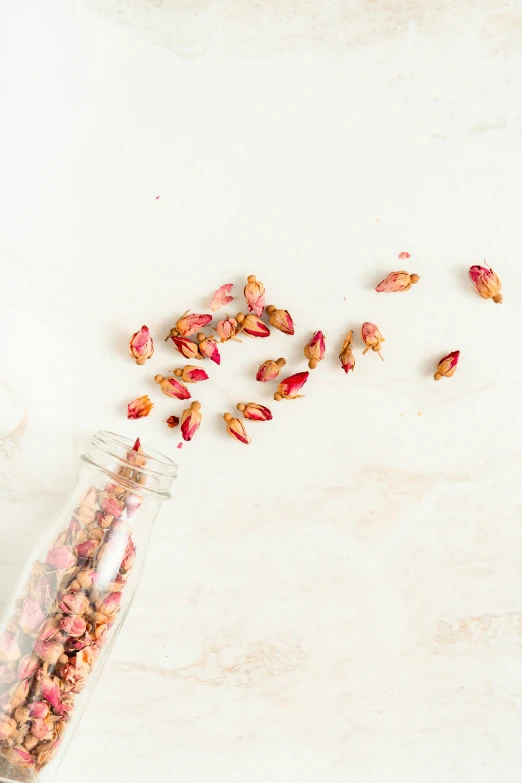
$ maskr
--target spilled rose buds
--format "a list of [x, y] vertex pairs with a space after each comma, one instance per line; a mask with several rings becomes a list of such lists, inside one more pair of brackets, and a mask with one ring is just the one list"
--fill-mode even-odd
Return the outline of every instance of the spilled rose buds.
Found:
[[154, 348], [153, 341], [150, 335], [148, 327], [145, 324], [141, 329], [132, 336], [129, 346], [131, 357], [132, 355], [138, 365], [142, 365], [154, 354]]
[[212, 315], [202, 314], [189, 314], [189, 311], [185, 311], [187, 312], [177, 321], [176, 325], [170, 334], [173, 336], [179, 336], [185, 338], [190, 336], [196, 333], [210, 323], [212, 319]]
[[438, 381], [443, 377], [451, 377], [456, 371], [460, 355], [460, 351], [455, 351], [442, 358], [437, 366], [437, 371], [434, 375], [434, 379]]
[[155, 382], [159, 384], [163, 393], [167, 396], [181, 400], [185, 400], [191, 397], [190, 393], [186, 386], [175, 378], [169, 377], [166, 378], [159, 374], [155, 376]]
[[234, 284], [225, 284], [219, 287], [212, 298], [210, 305], [212, 311], [215, 312], [224, 306], [228, 304], [233, 301], [233, 297], [228, 295]]
[[209, 377], [204, 370], [191, 365], [186, 365], [183, 369], [179, 368], [174, 371], [174, 375], [181, 378], [186, 383], [194, 383], [203, 381], [208, 379]]
[[270, 324], [286, 335], [293, 336], [295, 330], [293, 321], [287, 310], [276, 309], [272, 304], [265, 309], [270, 318]]
[[362, 338], [367, 347], [363, 352], [363, 356], [370, 349], [379, 354], [381, 360], [384, 360], [382, 354], [380, 353], [381, 345], [385, 340], [377, 327], [373, 324], [369, 322], [365, 322], [362, 326], [361, 331]]
[[165, 339], [172, 339], [174, 346], [178, 352], [188, 359], [201, 359], [202, 357], [198, 345], [184, 337], [177, 336], [173, 329]]
[[493, 269], [476, 265], [470, 267], [469, 275], [476, 290], [482, 298], [491, 299], [496, 303], [500, 303], [504, 300], [502, 294], [500, 293], [502, 286], [500, 279]]
[[347, 373], [351, 370], [353, 371], [355, 366], [355, 358], [352, 349], [352, 344], [353, 332], [354, 331], [350, 330], [345, 338], [341, 352], [339, 356], [343, 370]]
[[217, 344], [213, 337], [208, 337], [202, 332], [197, 334], [197, 338], [199, 342], [199, 351], [204, 357], [209, 359], [218, 365], [220, 365], [220, 356]]
[[400, 271], [391, 273], [380, 283], [376, 286], [375, 290], [378, 292], [397, 292], [406, 291], [410, 289], [412, 285], [418, 283], [419, 279], [419, 275], [415, 274], [410, 274], [405, 271]]
[[259, 368], [256, 375], [256, 380], [260, 382], [267, 382], [275, 379], [279, 374], [281, 370], [286, 364], [286, 360], [284, 358], [280, 358], [276, 361], [270, 360], [265, 361]]
[[276, 401], [280, 401], [284, 399], [296, 399], [303, 396], [298, 393], [307, 381], [309, 375], [309, 371], [297, 373], [281, 381], [278, 387], [278, 391], [274, 394], [274, 398]]
[[266, 407], [256, 403], [238, 403], [236, 407], [241, 412], [242, 412], [245, 418], [254, 421], [267, 421], [272, 420], [272, 412]]
[[317, 331], [304, 348], [304, 356], [309, 359], [309, 364], [310, 369], [315, 369], [318, 363], [324, 359], [325, 351], [325, 337], [322, 331]]
[[255, 338], [264, 338], [270, 336], [270, 330], [260, 319], [260, 318], [252, 314], [245, 315], [240, 312], [235, 319], [240, 326], [242, 331], [249, 336]]
[[265, 288], [263, 284], [257, 280], [255, 275], [250, 275], [247, 279], [247, 285], [245, 286], [244, 293], [247, 304], [248, 310], [258, 317], [262, 316], [265, 305]]
[[179, 425], [179, 421], [180, 421], [179, 417], [175, 416], [176, 415], [172, 415], [164, 422], [166, 422], [169, 428], [174, 428]]
[[234, 439], [245, 444], [250, 444], [251, 440], [246, 431], [245, 427], [239, 419], [235, 418], [229, 413], [225, 413], [223, 417], [227, 425], [227, 433]]
[[153, 408], [153, 404], [148, 396], [146, 395], [140, 397], [128, 404], [128, 408], [127, 419], [137, 419], [148, 416]]
[[185, 441], [191, 441], [200, 426], [202, 418], [202, 414], [200, 413], [201, 405], [198, 401], [194, 401], [189, 408], [183, 411], [181, 422], [181, 430], [182, 436]]
[[226, 316], [226, 318], [218, 322], [215, 328], [215, 330], [220, 338], [221, 343], [227, 342], [229, 340], [237, 340], [236, 336], [240, 328], [236, 319]]

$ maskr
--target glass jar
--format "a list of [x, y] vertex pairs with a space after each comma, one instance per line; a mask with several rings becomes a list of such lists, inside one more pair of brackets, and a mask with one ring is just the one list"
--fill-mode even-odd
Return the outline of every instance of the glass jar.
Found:
[[91, 440], [76, 484], [62, 512], [45, 530], [41, 541], [34, 548], [0, 620], [0, 779], [1, 783], [46, 782], [51, 780], [79, 721], [129, 608], [140, 578], [154, 520], [163, 502], [170, 498], [170, 488], [178, 467], [168, 458], [112, 433], [100, 431]]

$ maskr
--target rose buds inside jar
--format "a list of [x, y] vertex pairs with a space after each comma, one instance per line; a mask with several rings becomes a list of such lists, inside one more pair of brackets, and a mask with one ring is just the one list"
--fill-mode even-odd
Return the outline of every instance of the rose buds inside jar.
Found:
[[256, 380], [260, 382], [267, 382], [275, 379], [279, 374], [281, 370], [286, 364], [286, 360], [284, 358], [280, 358], [276, 361], [268, 360], [261, 364], [256, 375]]
[[347, 373], [351, 370], [353, 371], [355, 366], [355, 358], [352, 349], [353, 330], [350, 330], [347, 335], [344, 341], [342, 349], [339, 357], [341, 364], [343, 370]]
[[215, 330], [220, 338], [220, 342], [223, 343], [232, 340], [237, 340], [236, 334], [240, 331], [240, 327], [236, 319], [226, 316], [226, 318], [218, 322], [215, 328]]
[[202, 414], [200, 413], [201, 405], [199, 401], [193, 401], [189, 409], [183, 410], [181, 422], [181, 430], [182, 436], [185, 441], [191, 441], [199, 428], [202, 420]]
[[254, 421], [267, 421], [272, 420], [272, 412], [266, 407], [256, 403], [238, 403], [236, 407], [241, 412], [242, 412], [245, 418]]
[[384, 360], [382, 355], [380, 352], [381, 346], [385, 339], [375, 325], [369, 322], [364, 322], [361, 329], [362, 338], [367, 347], [363, 352], [363, 356], [370, 349], [375, 352], [377, 352], [382, 360]]
[[452, 377], [456, 371], [461, 351], [457, 350], [442, 358], [438, 364], [437, 371], [434, 375], [434, 379], [437, 381], [444, 377]]
[[240, 419], [234, 417], [229, 413], [225, 413], [223, 417], [227, 425], [227, 433], [234, 439], [245, 444], [250, 444], [251, 440], [247, 433], [245, 428]]
[[320, 361], [324, 360], [325, 352], [325, 337], [322, 331], [317, 331], [304, 348], [304, 356], [309, 359], [308, 365], [310, 369], [315, 369]]
[[264, 284], [257, 280], [255, 275], [250, 275], [247, 279], [247, 285], [245, 286], [244, 293], [249, 312], [253, 312], [257, 317], [261, 317], [265, 306], [265, 289]]
[[196, 335], [199, 343], [199, 351], [204, 357], [209, 359], [218, 365], [220, 365], [220, 356], [217, 344], [213, 337], [207, 337], [202, 331]]
[[240, 326], [242, 332], [253, 338], [264, 338], [270, 336], [270, 330], [260, 319], [260, 318], [252, 314], [248, 314], [238, 313], [235, 319]]
[[229, 295], [230, 292], [234, 284], [225, 284], [218, 288], [211, 300], [210, 307], [213, 312], [215, 312], [224, 306], [232, 302], [233, 301], [233, 297]]
[[153, 408], [153, 404], [147, 394], [136, 399], [127, 405], [128, 408], [127, 419], [137, 419], [148, 416]]
[[266, 311], [270, 318], [270, 324], [285, 334], [292, 336], [294, 335], [294, 323], [288, 311], [279, 309], [272, 305], [266, 307]]
[[208, 379], [209, 377], [206, 372], [202, 369], [191, 365], [187, 365], [183, 368], [179, 368], [174, 371], [174, 375], [181, 378], [186, 383], [194, 383], [203, 381]]
[[280, 401], [284, 399], [296, 399], [305, 396], [298, 393], [307, 381], [309, 374], [310, 373], [306, 371], [297, 373], [281, 381], [278, 387], [278, 391], [274, 394], [274, 398], [276, 401]]
[[159, 374], [155, 376], [155, 382], [159, 384], [163, 393], [167, 396], [181, 400], [185, 400], [191, 397], [190, 393], [186, 386], [175, 378], [171, 377], [166, 378]]
[[154, 354], [154, 345], [147, 326], [144, 324], [138, 332], [134, 333], [129, 344], [130, 354], [136, 361], [137, 365], [142, 365]]
[[376, 286], [375, 290], [378, 292], [397, 292], [406, 291], [410, 289], [412, 285], [417, 284], [420, 278], [418, 274], [410, 274], [405, 271], [392, 272], [380, 283]]
[[502, 286], [500, 279], [493, 269], [476, 265], [469, 268], [469, 276], [476, 290], [482, 298], [491, 299], [496, 303], [500, 303], [504, 300], [502, 294], [500, 293]]
[[172, 339], [175, 349], [188, 359], [203, 359], [197, 344], [186, 338], [175, 335], [175, 330], [171, 330], [171, 332], [164, 340]]
[[210, 323], [212, 316], [207, 314], [189, 314], [189, 311], [185, 311], [187, 312], [177, 321], [176, 326], [172, 329], [170, 334], [174, 336], [188, 337], [196, 333]]

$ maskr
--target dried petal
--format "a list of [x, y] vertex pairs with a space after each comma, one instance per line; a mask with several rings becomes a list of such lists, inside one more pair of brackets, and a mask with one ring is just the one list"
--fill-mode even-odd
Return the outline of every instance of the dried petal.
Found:
[[179, 368], [174, 371], [174, 375], [181, 378], [186, 383], [191, 383], [200, 382], [208, 379], [209, 377], [204, 370], [191, 365], [186, 365], [183, 369]]
[[412, 285], [417, 283], [420, 279], [417, 274], [410, 274], [405, 271], [397, 271], [389, 274], [375, 289], [378, 292], [397, 292], [406, 291], [410, 289]]
[[245, 315], [240, 312], [235, 319], [240, 326], [242, 331], [249, 336], [255, 338], [264, 338], [270, 336], [270, 330], [260, 319], [260, 318], [252, 314]]
[[201, 359], [202, 357], [197, 344], [186, 338], [178, 336], [174, 334], [169, 334], [166, 339], [171, 338], [176, 349], [187, 359]]
[[17, 674], [17, 679], [20, 680], [28, 679], [30, 677], [35, 673], [39, 665], [39, 659], [34, 655], [27, 655], [20, 659]]
[[70, 547], [62, 546], [58, 546], [49, 551], [46, 558], [46, 563], [56, 570], [67, 570], [75, 564], [75, 557]]
[[434, 380], [439, 380], [443, 377], [451, 377], [456, 371], [460, 355], [460, 351], [458, 350], [452, 352], [441, 359], [437, 367], [437, 371], [434, 375]]
[[210, 323], [212, 319], [212, 316], [207, 314], [189, 314], [188, 310], [176, 323], [175, 330], [180, 337], [185, 338], [190, 336], [196, 333]]
[[209, 359], [218, 365], [220, 365], [220, 356], [217, 344], [213, 337], [208, 337], [202, 332], [197, 335], [199, 343], [199, 351], [204, 357]]
[[275, 393], [274, 398], [277, 402], [283, 399], [295, 399], [303, 396], [298, 393], [306, 382], [309, 375], [309, 371], [297, 373], [281, 381], [278, 387], [278, 391]]
[[36, 599], [28, 597], [23, 601], [22, 610], [19, 622], [22, 629], [26, 634], [36, 636], [45, 621], [45, 615]]
[[286, 359], [281, 358], [276, 361], [270, 360], [265, 361], [259, 368], [256, 375], [256, 380], [260, 382], [267, 382], [275, 379], [279, 374], [283, 366], [286, 366]]
[[120, 570], [124, 572], [131, 570], [135, 562], [136, 556], [136, 547], [133, 541], [129, 539], [125, 552], [124, 557], [122, 561], [120, 566]]
[[128, 408], [127, 419], [137, 419], [148, 416], [153, 408], [153, 404], [148, 396], [144, 395], [136, 399], [132, 402], [128, 404]]
[[220, 338], [220, 342], [223, 343], [231, 339], [239, 341], [236, 336], [240, 330], [240, 327], [237, 320], [226, 316], [226, 318], [218, 322], [215, 328], [215, 330]]
[[165, 422], [167, 423], [169, 428], [174, 428], [179, 425], [180, 418], [174, 415], [171, 415]]
[[39, 767], [41, 767], [46, 764], [54, 758], [63, 740], [59, 735], [54, 741], [47, 745], [42, 744], [37, 756], [37, 763]]
[[185, 441], [191, 441], [200, 426], [202, 418], [202, 414], [200, 413], [201, 405], [198, 401], [194, 401], [189, 408], [183, 411], [181, 422], [181, 430], [182, 436]]
[[325, 337], [322, 331], [317, 331], [305, 347], [304, 352], [305, 357], [309, 359], [309, 365], [310, 369], [315, 369], [318, 363], [324, 359], [325, 351]]
[[241, 420], [234, 418], [230, 413], [225, 413], [223, 417], [227, 425], [227, 431], [230, 436], [241, 443], [250, 444], [251, 440], [247, 433], [245, 428]]
[[44, 609], [48, 609], [52, 601], [53, 595], [49, 580], [45, 576], [41, 576], [38, 580], [33, 590], [32, 595]]
[[504, 300], [502, 294], [500, 293], [502, 286], [500, 279], [493, 269], [476, 265], [469, 268], [469, 272], [470, 278], [480, 296], [487, 299], [491, 298], [496, 303], [500, 303]]
[[16, 721], [9, 717], [5, 715], [0, 718], [0, 741], [4, 741], [9, 740], [14, 733], [17, 727]]
[[233, 287], [233, 284], [225, 284], [218, 288], [213, 297], [210, 304], [211, 310], [214, 312], [233, 301], [233, 297], [228, 295]]
[[409, 253], [405, 251], [404, 251], [400, 253], [398, 257], [400, 260], [404, 260], [409, 258], [411, 257]]
[[95, 554], [100, 546], [100, 542], [96, 540], [92, 539], [88, 539], [88, 540], [79, 544], [76, 549], [79, 558], [86, 559], [92, 558]]
[[343, 370], [347, 373], [351, 370], [353, 371], [355, 366], [355, 358], [352, 349], [352, 344], [353, 332], [354, 331], [350, 330], [345, 338], [341, 352], [339, 356]]
[[247, 285], [245, 286], [244, 293], [246, 299], [248, 310], [258, 317], [262, 316], [265, 305], [265, 289], [264, 284], [257, 280], [255, 275], [250, 275], [247, 279]]
[[189, 391], [185, 385], [174, 377], [165, 377], [161, 375], [156, 375], [155, 380], [161, 387], [162, 392], [169, 397], [181, 400], [189, 399], [191, 395]]
[[153, 341], [150, 335], [148, 327], [145, 324], [140, 330], [133, 335], [130, 342], [130, 354], [135, 358], [138, 365], [142, 365], [153, 355], [154, 351]]
[[256, 403], [250, 402], [252, 403], [238, 403], [237, 409], [242, 412], [245, 418], [254, 421], [267, 421], [272, 420], [272, 412], [266, 407]]
[[363, 356], [370, 349], [379, 354], [380, 358], [384, 360], [380, 352], [381, 345], [385, 340], [376, 325], [369, 322], [364, 322], [361, 329], [362, 338], [367, 347], [363, 352]]
[[12, 747], [3, 749], [2, 752], [11, 765], [22, 768], [29, 768], [35, 765], [32, 755], [21, 745], [16, 745]]

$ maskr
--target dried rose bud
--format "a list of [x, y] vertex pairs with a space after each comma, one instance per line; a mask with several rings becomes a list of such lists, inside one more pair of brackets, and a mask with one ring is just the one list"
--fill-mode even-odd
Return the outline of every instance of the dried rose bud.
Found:
[[275, 379], [279, 374], [282, 368], [286, 365], [286, 361], [283, 357], [276, 361], [270, 360], [265, 361], [259, 368], [256, 375], [256, 380], [260, 382], [267, 382]]
[[220, 338], [220, 342], [223, 343], [232, 340], [242, 342], [236, 336], [240, 330], [240, 327], [236, 319], [225, 316], [227, 317], [216, 324], [215, 330]]
[[218, 365], [220, 365], [220, 355], [217, 343], [213, 337], [207, 337], [202, 331], [196, 335], [199, 343], [199, 351], [204, 357], [209, 359]]
[[179, 336], [183, 338], [186, 338], [196, 333], [210, 323], [212, 319], [212, 316], [207, 314], [192, 314], [187, 310], [183, 316], [178, 320], [175, 327], [171, 329], [170, 336]]
[[38, 637], [38, 641], [42, 641], [53, 640], [57, 638], [61, 638], [59, 631], [59, 620], [55, 617], [51, 617], [46, 620], [41, 629]]
[[242, 412], [245, 418], [254, 421], [267, 421], [272, 420], [272, 412], [266, 407], [256, 403], [237, 403], [237, 409]]
[[136, 556], [136, 547], [133, 541], [129, 539], [125, 552], [124, 557], [122, 561], [120, 566], [120, 570], [126, 572], [132, 569], [135, 562]]
[[186, 338], [178, 336], [172, 333], [167, 335], [166, 340], [172, 339], [175, 349], [186, 358], [190, 360], [193, 359], [202, 359], [202, 356], [198, 347], [194, 342]]
[[339, 356], [343, 370], [347, 373], [351, 370], [353, 371], [355, 366], [355, 358], [352, 349], [352, 344], [353, 332], [354, 331], [350, 330], [345, 338], [341, 352]]
[[20, 706], [15, 710], [14, 715], [14, 719], [20, 724], [26, 724], [30, 717], [30, 710], [25, 706]]
[[250, 444], [251, 440], [247, 433], [245, 428], [241, 420], [235, 418], [229, 413], [225, 413], [223, 417], [227, 425], [227, 433], [234, 439], [245, 444]]
[[322, 331], [317, 331], [305, 347], [304, 352], [305, 357], [309, 359], [309, 365], [310, 369], [315, 369], [318, 363], [324, 359], [325, 351], [325, 337]]
[[170, 428], [174, 428], [178, 426], [180, 421], [179, 417], [175, 416], [176, 415], [171, 415], [165, 422], [168, 426]]
[[476, 290], [482, 298], [491, 299], [496, 303], [500, 303], [504, 300], [501, 292], [502, 285], [498, 276], [491, 267], [488, 268], [476, 265], [470, 267], [469, 274]]
[[405, 271], [397, 271], [389, 274], [375, 289], [378, 292], [397, 292], [406, 291], [410, 289], [412, 285], [418, 283], [420, 277], [416, 274], [410, 274]]
[[127, 405], [128, 408], [127, 419], [137, 419], [148, 416], [153, 408], [153, 404], [148, 396], [144, 395], [136, 399]]
[[49, 664], [55, 665], [63, 651], [63, 645], [54, 641], [36, 641], [34, 647], [34, 652], [38, 655], [40, 659]]
[[15, 746], [3, 749], [2, 753], [4, 754], [7, 760], [11, 765], [22, 768], [29, 768], [35, 765], [32, 755], [21, 745], [15, 745]]
[[107, 514], [117, 518], [121, 515], [122, 509], [122, 505], [120, 501], [116, 498], [110, 494], [105, 494], [100, 497], [100, 503], [101, 509], [105, 515]]
[[86, 631], [86, 623], [83, 617], [75, 615], [65, 615], [60, 622], [60, 630], [67, 634], [68, 636], [79, 637], [83, 636]]
[[278, 391], [275, 393], [274, 398], [276, 401], [280, 401], [284, 399], [295, 399], [303, 396], [298, 393], [306, 382], [310, 373], [306, 371], [297, 373], [281, 381], [278, 387]]
[[13, 735], [17, 728], [17, 722], [11, 718], [5, 715], [0, 718], [0, 741], [4, 741], [9, 740], [12, 735]]
[[437, 371], [434, 375], [434, 379], [438, 381], [443, 377], [451, 377], [456, 371], [460, 355], [460, 351], [458, 350], [452, 352], [441, 359], [437, 367]]
[[43, 701], [38, 701], [30, 705], [30, 714], [31, 718], [38, 719], [45, 719], [49, 714], [49, 707], [47, 703]]
[[37, 763], [39, 767], [41, 767], [46, 764], [53, 759], [56, 755], [63, 740], [59, 735], [54, 741], [49, 744], [43, 743], [39, 746], [37, 756]]
[[245, 315], [240, 312], [235, 319], [240, 326], [242, 332], [253, 338], [264, 338], [270, 336], [270, 330], [260, 319], [260, 318], [252, 314]]
[[272, 304], [265, 309], [270, 318], [270, 324], [282, 332], [290, 336], [294, 336], [294, 323], [290, 315], [287, 310], [277, 309]]
[[211, 300], [210, 306], [212, 311], [215, 312], [224, 306], [228, 304], [233, 301], [233, 297], [228, 295], [233, 287], [233, 284], [225, 284], [218, 288]]
[[96, 607], [97, 611], [107, 616], [113, 615], [119, 611], [121, 599], [122, 597], [120, 592], [112, 592], [105, 596], [103, 599], [96, 602]]
[[46, 557], [46, 563], [56, 570], [67, 570], [75, 564], [75, 557], [70, 547], [62, 546], [55, 547], [49, 551]]
[[89, 599], [82, 593], [65, 593], [60, 604], [60, 611], [67, 613], [81, 615], [85, 613], [89, 605]]
[[264, 284], [257, 280], [255, 275], [250, 275], [247, 279], [247, 284], [245, 287], [244, 292], [249, 312], [253, 312], [257, 317], [261, 317], [265, 306], [265, 289]]
[[204, 370], [191, 365], [187, 365], [183, 368], [179, 368], [174, 371], [174, 375], [181, 378], [186, 383], [194, 383], [203, 381], [208, 379], [209, 377]]
[[19, 623], [22, 630], [27, 634], [35, 637], [45, 621], [45, 615], [41, 608], [40, 604], [33, 598], [27, 597], [23, 602]]
[[154, 345], [148, 328], [145, 324], [141, 329], [132, 336], [129, 347], [130, 347], [130, 354], [135, 358], [137, 365], [142, 365], [154, 354]]
[[97, 572], [93, 568], [84, 569], [78, 573], [76, 579], [78, 582], [81, 589], [91, 589], [96, 583], [98, 576]]
[[362, 338], [367, 347], [363, 352], [363, 356], [370, 349], [379, 354], [381, 360], [384, 360], [382, 354], [380, 353], [381, 345], [385, 340], [377, 327], [373, 324], [369, 322], [364, 322], [361, 329]]
[[185, 441], [191, 441], [200, 426], [202, 418], [200, 411], [202, 405], [197, 401], [193, 401], [189, 409], [183, 410], [181, 422], [181, 430], [182, 436]]
[[18, 682], [16, 686], [13, 686], [10, 691], [12, 704], [16, 707], [21, 705], [22, 703], [26, 701], [31, 685], [31, 681], [27, 679]]
[[78, 556], [83, 559], [88, 559], [93, 557], [97, 551], [99, 547], [99, 542], [93, 539], [88, 539], [88, 540], [78, 545], [76, 549]]
[[161, 386], [161, 389], [164, 394], [169, 397], [181, 400], [189, 399], [191, 396], [190, 392], [184, 384], [173, 377], [165, 377], [161, 375], [156, 375], [154, 380]]
[[26, 655], [20, 660], [17, 673], [17, 679], [22, 680], [26, 679], [30, 677], [34, 674], [37, 669], [39, 665], [39, 659], [34, 655]]

